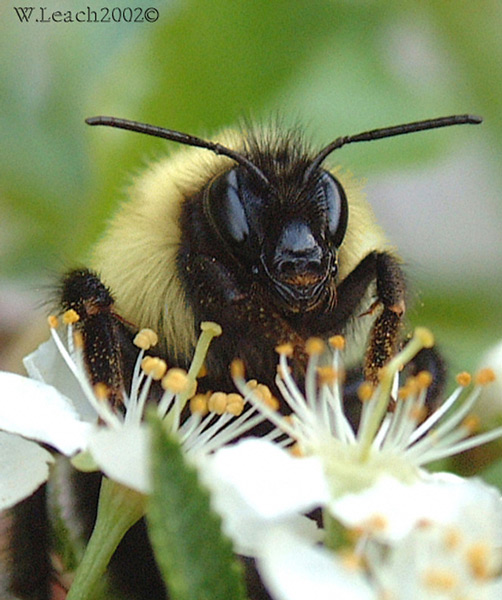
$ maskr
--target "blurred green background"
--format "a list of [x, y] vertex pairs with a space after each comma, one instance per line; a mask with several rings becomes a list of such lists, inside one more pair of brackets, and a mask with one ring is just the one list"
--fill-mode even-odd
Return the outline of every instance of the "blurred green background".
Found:
[[[0, 75], [0, 319], [2, 357], [8, 366], [20, 331], [30, 322], [31, 311], [46, 294], [45, 286], [63, 269], [82, 262], [120, 200], [131, 173], [139, 171], [145, 161], [176, 149], [173, 144], [130, 133], [85, 126], [84, 117], [107, 113], [206, 136], [245, 117], [261, 121], [280, 113], [285, 123], [300, 124], [319, 148], [340, 135], [431, 117], [470, 112], [484, 116], [484, 125], [457, 127], [345, 148], [331, 158], [367, 180], [368, 195], [375, 211], [406, 260], [416, 302], [409, 312], [412, 322], [430, 325], [456, 369], [475, 366], [483, 350], [502, 337], [500, 262], [502, 258], [502, 204], [499, 200], [502, 172], [499, 159], [502, 141], [502, 4], [495, 0], [472, 2], [337, 0], [238, 0], [116, 1], [113, 7], [157, 8], [156, 22], [60, 23], [34, 22], [42, 16], [36, 3], [30, 22], [22, 22], [12, 2], [0, 4], [0, 51], [3, 59]], [[54, 10], [75, 12], [88, 6], [101, 18], [103, 2], [45, 1], [46, 16]]]

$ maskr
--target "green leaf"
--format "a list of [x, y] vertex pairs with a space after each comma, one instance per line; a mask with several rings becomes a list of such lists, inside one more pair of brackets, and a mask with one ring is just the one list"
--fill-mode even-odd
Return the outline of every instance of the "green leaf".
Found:
[[179, 443], [167, 435], [160, 420], [152, 417], [153, 443], [153, 454], [152, 465], [154, 486], [147, 512], [147, 519], [150, 536], [156, 559], [167, 585], [171, 600], [237, 600], [246, 598], [242, 570], [233, 553], [231, 543], [221, 532], [221, 519], [211, 510], [209, 493], [200, 485], [196, 470], [186, 462]]

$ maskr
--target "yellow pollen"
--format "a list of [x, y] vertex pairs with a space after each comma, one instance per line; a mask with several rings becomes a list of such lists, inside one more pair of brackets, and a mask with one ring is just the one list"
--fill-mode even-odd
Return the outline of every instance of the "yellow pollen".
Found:
[[374, 531], [383, 531], [388, 527], [388, 522], [386, 518], [382, 515], [375, 514], [366, 521], [363, 526], [365, 530]]
[[444, 540], [444, 544], [447, 549], [452, 550], [459, 547], [462, 540], [462, 535], [460, 530], [451, 526], [445, 533]]
[[147, 356], [142, 360], [141, 365], [144, 372], [148, 375], [152, 377], [152, 379], [157, 381], [161, 379], [166, 373], [167, 369], [167, 365], [164, 360], [160, 359], [161, 358]]
[[293, 445], [288, 448], [291, 455], [295, 457], [300, 458], [304, 456], [304, 453], [299, 443], [294, 443]]
[[410, 412], [410, 416], [416, 423], [420, 423], [426, 418], [427, 414], [427, 409], [423, 406], [417, 406], [412, 408]]
[[467, 430], [469, 434], [472, 434], [478, 431], [480, 427], [480, 418], [473, 414], [469, 415], [463, 420], [462, 425]]
[[97, 383], [93, 386], [94, 393], [98, 400], [103, 401], [107, 400], [109, 396], [110, 389], [109, 388], [105, 383], [101, 382]]
[[213, 392], [209, 398], [208, 403], [208, 407], [210, 411], [216, 414], [221, 415], [225, 413], [227, 409], [227, 394], [223, 392]]
[[357, 393], [358, 397], [361, 402], [366, 402], [371, 399], [374, 392], [374, 386], [370, 382], [366, 381], [359, 386]]
[[305, 348], [306, 353], [310, 356], [319, 355], [323, 353], [325, 349], [325, 345], [322, 339], [314, 337], [311, 337], [306, 341]]
[[347, 570], [354, 571], [358, 571], [362, 569], [364, 565], [363, 557], [359, 554], [351, 550], [343, 550], [340, 552], [340, 556], [342, 564]]
[[478, 542], [469, 547], [466, 553], [466, 557], [473, 576], [477, 579], [487, 579], [490, 574], [489, 563], [490, 553], [490, 549], [486, 543]]
[[235, 416], [238, 416], [242, 414], [244, 407], [244, 401], [243, 397], [239, 394], [235, 393], [229, 393], [227, 399], [227, 412]]
[[264, 384], [257, 384], [253, 392], [258, 395], [261, 400], [271, 409], [275, 411], [279, 410], [279, 401], [273, 395], [268, 387]]
[[135, 345], [141, 349], [147, 350], [154, 346], [158, 343], [158, 336], [154, 330], [148, 328], [144, 328], [139, 331], [136, 335], [133, 341], [134, 345]]
[[463, 387], [467, 387], [471, 382], [472, 378], [470, 374], [468, 372], [464, 371], [462, 372], [457, 374], [456, 378], [457, 384]]
[[232, 378], [236, 378], [239, 379], [244, 378], [245, 374], [245, 369], [243, 361], [240, 359], [235, 359], [231, 362], [230, 369]]
[[187, 373], [183, 369], [177, 368], [171, 368], [163, 378], [161, 383], [164, 390], [168, 390], [176, 394], [186, 391], [190, 382]]
[[75, 347], [78, 349], [82, 349], [84, 346], [84, 341], [82, 333], [79, 331], [74, 331], [73, 335], [73, 339]]
[[197, 378], [201, 378], [206, 376], [208, 373], [207, 367], [206, 367], [205, 363], [203, 363], [200, 369], [198, 375], [197, 373]]
[[424, 327], [416, 327], [414, 331], [414, 335], [419, 338], [424, 348], [431, 348], [434, 344], [434, 337], [430, 330]]
[[200, 326], [202, 331], [204, 332], [206, 331], [211, 333], [214, 337], [219, 337], [222, 333], [222, 329], [220, 325], [214, 322], [210, 321], [203, 321]]
[[288, 343], [283, 343], [275, 347], [275, 352], [279, 354], [279, 355], [283, 355], [287, 357], [291, 357], [293, 355], [294, 349], [292, 344]]
[[81, 319], [80, 318], [77, 312], [73, 309], [69, 309], [63, 313], [63, 315], [62, 319], [64, 324], [67, 325], [73, 324], [79, 321]]
[[48, 322], [49, 327], [54, 329], [58, 327], [59, 323], [58, 317], [54, 315], [50, 315], [47, 320]]
[[198, 414], [202, 416], [207, 415], [209, 411], [208, 404], [208, 399], [211, 393], [209, 392], [205, 394], [197, 394], [190, 399], [189, 407], [192, 414]]
[[345, 349], [345, 338], [341, 335], [335, 335], [331, 337], [330, 337], [328, 341], [332, 348], [336, 349], [341, 351]]
[[431, 373], [427, 371], [421, 371], [417, 374], [415, 379], [420, 390], [423, 390], [429, 388], [433, 381], [433, 377]]
[[424, 572], [423, 579], [425, 585], [433, 589], [446, 591], [454, 589], [458, 582], [458, 580], [454, 572], [448, 571], [444, 569], [439, 569], [431, 568]]
[[337, 371], [333, 367], [329, 366], [319, 367], [318, 366], [317, 370], [319, 378], [320, 385], [332, 385], [337, 381], [338, 375]]
[[489, 368], [483, 368], [476, 374], [475, 379], [475, 383], [478, 385], [486, 385], [495, 381], [496, 377], [493, 369]]

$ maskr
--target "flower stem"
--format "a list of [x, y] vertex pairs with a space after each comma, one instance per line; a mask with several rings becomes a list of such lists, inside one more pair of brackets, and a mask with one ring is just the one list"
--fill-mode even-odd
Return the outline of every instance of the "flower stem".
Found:
[[100, 582], [108, 564], [119, 543], [127, 531], [145, 514], [145, 496], [111, 480], [103, 477], [100, 494], [96, 522], [81, 563], [77, 569], [73, 583], [67, 596], [67, 600], [93, 600], [97, 586]]

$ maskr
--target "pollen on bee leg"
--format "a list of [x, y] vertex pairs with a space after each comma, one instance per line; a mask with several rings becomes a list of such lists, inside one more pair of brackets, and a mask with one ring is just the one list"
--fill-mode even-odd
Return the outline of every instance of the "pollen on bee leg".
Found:
[[176, 394], [187, 391], [190, 381], [187, 373], [183, 369], [177, 368], [172, 368], [167, 371], [166, 375], [162, 378], [161, 382], [162, 388]]
[[65, 311], [62, 316], [62, 320], [65, 325], [70, 325], [75, 323], [79, 321], [80, 317], [77, 312], [73, 309], [68, 309], [70, 310]]
[[144, 328], [139, 331], [134, 338], [133, 343], [138, 347], [143, 350], [147, 350], [154, 346], [158, 343], [158, 336], [154, 330], [148, 328]]
[[145, 356], [141, 363], [141, 367], [145, 374], [149, 376], [154, 380], [157, 381], [162, 379], [166, 373], [167, 369], [167, 365], [165, 361], [157, 357]]

